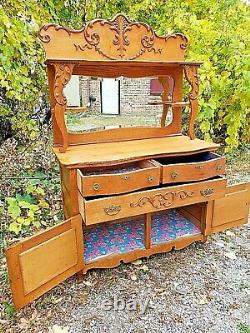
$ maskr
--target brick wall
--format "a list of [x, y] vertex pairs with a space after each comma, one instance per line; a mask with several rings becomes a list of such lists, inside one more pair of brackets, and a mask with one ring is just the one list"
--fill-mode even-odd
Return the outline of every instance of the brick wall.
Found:
[[[162, 111], [162, 106], [160, 105], [153, 106], [148, 104], [151, 101], [161, 101], [160, 96], [150, 96], [150, 79], [146, 78], [135, 79], [127, 78], [120, 78], [120, 107], [121, 115], [155, 115], [153, 116], [161, 115]], [[89, 110], [90, 114], [101, 114], [101, 98], [100, 83], [101, 79], [94, 79], [82, 77], [80, 86], [81, 94], [82, 105], [85, 106], [89, 103], [89, 96], [92, 96], [96, 98], [96, 101], [91, 103]]]

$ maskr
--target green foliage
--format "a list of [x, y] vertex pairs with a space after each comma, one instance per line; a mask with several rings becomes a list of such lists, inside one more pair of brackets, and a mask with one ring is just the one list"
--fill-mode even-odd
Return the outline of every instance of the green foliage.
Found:
[[147, 22], [154, 27], [159, 34], [164, 34], [174, 32], [183, 32], [189, 39], [190, 44], [187, 59], [203, 61], [204, 65], [200, 68], [200, 111], [197, 128], [201, 135], [208, 139], [212, 138], [225, 143], [228, 150], [232, 150], [240, 144], [249, 142], [250, 108], [250, 61], [249, 54], [250, 6], [242, 0], [171, 0], [167, 1], [135, 0], [100, 0], [96, 1], [46, 0], [4, 0], [0, 8], [0, 60], [2, 64], [0, 68], [0, 97], [4, 101], [0, 107], [0, 117], [9, 119], [15, 132], [23, 138], [31, 138], [37, 136], [37, 131], [34, 121], [30, 116], [33, 108], [44, 95], [46, 90], [45, 71], [42, 65], [43, 60], [43, 52], [37, 41], [35, 33], [40, 25], [51, 21], [77, 28], [81, 27], [83, 22], [90, 20], [96, 17], [110, 17], [119, 12], [123, 12], [134, 19]]
[[203, 61], [204, 63], [199, 72], [200, 76], [200, 110], [198, 122], [198, 127], [202, 135], [207, 139], [213, 138], [226, 143], [228, 151], [236, 147], [241, 143], [249, 143], [250, 135], [249, 127], [250, 123], [250, 76], [249, 72], [250, 64], [249, 51], [250, 7], [241, 0], [173, 0], [160, 2], [144, 0], [131, 5], [130, 11], [135, 18], [143, 20], [155, 26], [160, 34], [180, 31], [185, 34], [189, 40], [188, 59]]
[[14, 197], [10, 197], [6, 198], [8, 206], [8, 215], [11, 217], [12, 221], [9, 226], [9, 230], [13, 233], [18, 234], [24, 229], [31, 226], [38, 228], [41, 226], [40, 218], [43, 211], [48, 209], [49, 207], [48, 203], [44, 199], [45, 194], [44, 189], [40, 187], [32, 184], [29, 184], [26, 189], [26, 192], [23, 194], [18, 194]]
[[240, 333], [250, 333], [250, 326], [244, 323], [240, 323], [239, 325], [238, 323], [238, 328]]
[[6, 301], [2, 304], [4, 305], [5, 312], [8, 318], [12, 318], [16, 312], [14, 305]]
[[43, 52], [38, 42], [36, 33], [40, 25], [50, 21], [56, 21], [55, 6], [61, 6], [62, 1], [57, 1], [17, 0], [2, 0], [0, 6], [0, 102], [0, 119], [6, 119], [11, 125], [13, 134], [19, 139], [23, 141], [36, 138], [38, 131], [37, 125], [35, 121], [32, 117], [33, 109], [40, 101], [44, 97], [46, 90], [46, 73], [43, 64], [44, 61]]

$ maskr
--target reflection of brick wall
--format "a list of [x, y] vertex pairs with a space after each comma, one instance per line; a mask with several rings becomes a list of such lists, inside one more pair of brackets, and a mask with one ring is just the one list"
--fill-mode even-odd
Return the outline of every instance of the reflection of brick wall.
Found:
[[[159, 101], [162, 99], [158, 96], [150, 96], [150, 79], [144, 78], [136, 79], [124, 78], [120, 78], [120, 95], [121, 115], [161, 115], [162, 109], [162, 105], [158, 106], [148, 105], [149, 101]], [[88, 104], [89, 100], [88, 96], [92, 96], [96, 98], [96, 101], [91, 103], [90, 112], [93, 114], [101, 114], [101, 104], [100, 79], [96, 79], [98, 80], [82, 77], [81, 80], [81, 91], [82, 105], [85, 106]]]

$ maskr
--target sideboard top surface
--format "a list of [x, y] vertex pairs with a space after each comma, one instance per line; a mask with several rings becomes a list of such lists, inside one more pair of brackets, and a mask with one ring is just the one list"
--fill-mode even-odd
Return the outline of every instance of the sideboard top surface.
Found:
[[199, 139], [191, 140], [188, 136], [180, 135], [172, 136], [158, 138], [154, 138], [116, 142], [95, 143], [86, 145], [80, 145], [70, 146], [67, 151], [63, 153], [59, 152], [59, 147], [54, 147], [53, 149], [60, 163], [68, 167], [85, 166], [98, 166], [114, 164], [120, 164], [124, 162], [128, 162], [164, 156], [170, 156], [192, 154], [207, 151], [213, 151], [219, 148], [219, 144], [207, 142]]

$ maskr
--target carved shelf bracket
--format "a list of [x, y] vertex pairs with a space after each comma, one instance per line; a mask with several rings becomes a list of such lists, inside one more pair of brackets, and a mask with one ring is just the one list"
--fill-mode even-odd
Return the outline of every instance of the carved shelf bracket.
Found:
[[68, 133], [65, 122], [65, 112], [67, 104], [67, 100], [64, 94], [63, 90], [71, 78], [74, 66], [73, 64], [53, 64], [55, 69], [54, 92], [54, 97], [56, 101], [55, 105], [53, 110], [56, 122], [60, 131], [62, 138], [62, 147], [58, 148], [60, 152], [65, 152], [68, 146]]
[[182, 190], [181, 191], [173, 192], [174, 191], [163, 193], [165, 194], [156, 194], [152, 196], [145, 196], [141, 198], [136, 202], [134, 203], [130, 203], [130, 207], [134, 208], [137, 207], [143, 207], [144, 205], [148, 203], [152, 205], [154, 209], [158, 209], [166, 207], [170, 207], [174, 202], [176, 198], [183, 200], [194, 195], [194, 192], [189, 192]]
[[185, 76], [191, 87], [191, 90], [189, 94], [189, 99], [191, 110], [190, 119], [189, 117], [188, 134], [191, 139], [195, 139], [194, 126], [195, 122], [198, 112], [198, 101], [197, 99], [199, 90], [199, 86], [197, 70], [197, 66], [192, 66], [186, 65], [185, 67], [184, 65], [184, 70]]

